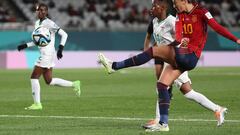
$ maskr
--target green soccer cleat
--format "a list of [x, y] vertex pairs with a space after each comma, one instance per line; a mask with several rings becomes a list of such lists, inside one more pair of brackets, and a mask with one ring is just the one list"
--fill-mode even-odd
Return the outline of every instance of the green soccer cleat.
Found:
[[41, 103], [35, 103], [30, 106], [25, 108], [25, 110], [42, 110], [42, 106]]
[[113, 62], [105, 57], [102, 53], [99, 53], [98, 56], [98, 58], [101, 64], [103, 65], [106, 70], [108, 74], [114, 73], [116, 71], [112, 69], [112, 64]]
[[76, 93], [76, 94], [79, 98], [81, 94], [81, 90], [80, 87], [81, 83], [78, 79], [77, 81], [74, 81], [73, 84], [74, 89], [73, 89]]

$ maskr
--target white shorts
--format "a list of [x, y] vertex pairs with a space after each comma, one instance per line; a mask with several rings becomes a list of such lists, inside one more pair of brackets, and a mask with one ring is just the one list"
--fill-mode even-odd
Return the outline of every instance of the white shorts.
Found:
[[180, 89], [182, 85], [183, 84], [189, 82], [191, 85], [191, 81], [188, 75], [188, 72], [186, 71], [182, 73], [174, 82], [174, 83], [178, 89]]
[[35, 63], [35, 65], [43, 68], [50, 68], [55, 66], [54, 59], [55, 59], [55, 55], [51, 54], [52, 55], [41, 55], [37, 60]]

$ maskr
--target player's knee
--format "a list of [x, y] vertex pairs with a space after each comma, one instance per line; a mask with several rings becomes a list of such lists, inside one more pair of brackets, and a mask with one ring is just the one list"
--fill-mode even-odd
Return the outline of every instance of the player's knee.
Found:
[[52, 81], [52, 79], [47, 79], [49, 80], [45, 80], [45, 83], [48, 85], [50, 85]]
[[191, 86], [189, 82], [185, 83], [183, 83], [180, 88], [180, 91], [184, 94], [185, 94], [191, 91], [192, 90]]

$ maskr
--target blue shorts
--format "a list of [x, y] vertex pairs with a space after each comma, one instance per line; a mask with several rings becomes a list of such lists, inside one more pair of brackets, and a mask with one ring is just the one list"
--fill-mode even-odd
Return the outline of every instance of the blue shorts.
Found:
[[188, 71], [194, 69], [196, 66], [199, 58], [196, 56], [194, 52], [188, 52], [187, 47], [186, 50], [177, 48], [175, 48], [175, 54], [176, 52], [175, 60], [176, 58], [177, 67], [182, 71]]

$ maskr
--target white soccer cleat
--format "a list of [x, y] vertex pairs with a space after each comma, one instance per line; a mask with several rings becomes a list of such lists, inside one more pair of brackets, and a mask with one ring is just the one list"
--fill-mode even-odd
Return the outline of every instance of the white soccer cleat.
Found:
[[217, 126], [221, 126], [224, 122], [225, 118], [225, 113], [227, 113], [227, 108], [222, 107], [221, 106], [219, 110], [215, 112], [215, 116], [217, 120]]
[[112, 69], [112, 64], [113, 62], [107, 58], [101, 53], [99, 53], [98, 56], [98, 58], [100, 62], [104, 67], [106, 70], [108, 74], [110, 74], [115, 72], [116, 71]]
[[155, 119], [151, 119], [153, 120], [150, 120], [145, 124], [141, 126], [145, 129], [149, 129], [157, 125], [158, 123], [159, 122]]
[[157, 123], [156, 125], [150, 128], [145, 130], [147, 132], [165, 132], [169, 131], [169, 127], [168, 124], [161, 124]]

